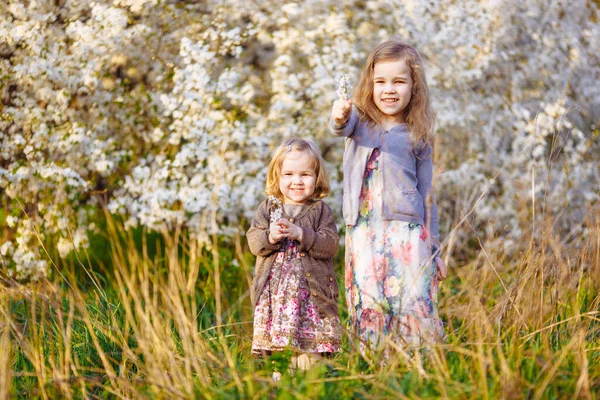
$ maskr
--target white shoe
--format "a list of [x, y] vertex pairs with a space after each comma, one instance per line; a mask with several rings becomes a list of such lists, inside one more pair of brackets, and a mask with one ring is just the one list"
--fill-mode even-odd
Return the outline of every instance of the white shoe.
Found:
[[276, 382], [280, 381], [282, 374], [280, 372], [276, 371], [272, 373], [272, 379], [275, 383]]

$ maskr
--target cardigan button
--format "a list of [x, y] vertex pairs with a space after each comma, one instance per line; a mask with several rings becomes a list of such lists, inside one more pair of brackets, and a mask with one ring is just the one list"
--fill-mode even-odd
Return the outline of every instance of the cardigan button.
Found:
[[301, 257], [305, 257], [306, 255], [306, 253], [302, 252], [300, 254]]
[[293, 223], [294, 222], [294, 218], [290, 218], [289, 221]]
[[332, 283], [334, 280], [331, 276], [329, 279]]
[[310, 277], [312, 275], [310, 273], [306, 273], [306, 277]]
[[316, 292], [314, 290], [312, 293], [313, 296], [316, 296]]

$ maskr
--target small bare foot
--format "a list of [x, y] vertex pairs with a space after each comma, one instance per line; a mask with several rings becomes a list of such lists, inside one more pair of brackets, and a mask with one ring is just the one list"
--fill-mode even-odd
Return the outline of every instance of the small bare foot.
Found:
[[297, 364], [299, 369], [305, 371], [309, 369], [312, 363], [311, 364], [311, 359], [308, 354], [302, 354], [297, 357]]
[[299, 369], [305, 371], [311, 368], [311, 366], [318, 362], [318, 361], [322, 359], [322, 356], [318, 353], [306, 353], [299, 355], [297, 358], [297, 364]]

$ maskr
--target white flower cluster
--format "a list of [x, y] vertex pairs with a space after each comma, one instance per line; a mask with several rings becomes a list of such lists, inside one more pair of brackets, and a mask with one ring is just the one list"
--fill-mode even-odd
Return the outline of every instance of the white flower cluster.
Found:
[[283, 211], [283, 207], [279, 199], [272, 195], [268, 197], [273, 204], [272, 210], [271, 208], [270, 213], [270, 222], [273, 223], [279, 221], [282, 217]]
[[336, 80], [338, 84], [338, 87], [336, 92], [338, 96], [338, 99], [345, 100], [349, 99], [350, 79], [346, 74], [336, 75]]
[[[585, 236], [585, 217], [600, 207], [599, 144], [600, 92], [600, 26], [597, 3], [531, 0], [390, 1], [304, 1], [272, 7], [268, 1], [213, 0], [181, 3], [152, 0], [115, 0], [110, 2], [78, 0], [64, 2], [4, 0], [0, 5], [0, 214], [2, 267], [21, 278], [44, 276], [49, 264], [40, 243], [56, 243], [54, 251], [61, 256], [88, 244], [88, 232], [95, 230], [102, 204], [132, 225], [164, 230], [184, 224], [200, 241], [212, 232], [233, 234], [263, 199], [267, 165], [273, 149], [289, 136], [313, 137], [324, 152], [334, 191], [327, 201], [341, 214], [340, 167], [344, 144], [327, 133], [331, 104], [336, 98], [349, 96], [349, 81], [356, 82], [367, 53], [381, 40], [397, 35], [421, 50], [437, 119], [436, 158], [436, 189], [444, 235], [455, 217], [468, 214], [473, 226], [486, 231], [485, 239], [509, 251], [517, 250], [533, 223], [550, 214], [557, 218], [556, 228]], [[474, 233], [464, 225], [456, 234], [458, 246], [468, 243]], [[335, 94], [335, 71], [344, 71]]]

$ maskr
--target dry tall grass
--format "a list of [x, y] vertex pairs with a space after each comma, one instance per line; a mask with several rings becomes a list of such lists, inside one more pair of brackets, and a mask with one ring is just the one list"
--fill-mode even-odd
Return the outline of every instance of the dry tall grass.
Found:
[[[305, 374], [286, 375], [277, 386], [270, 379], [270, 364], [250, 359], [251, 313], [247, 291], [251, 275], [252, 260], [244, 250], [243, 237], [226, 246], [215, 236], [211, 244], [202, 246], [179, 231], [165, 233], [154, 254], [149, 251], [148, 235], [142, 233], [140, 241], [106, 215], [111, 267], [102, 274], [90, 275], [84, 287], [74, 277], [88, 271], [92, 261], [84, 257], [69, 265], [56, 265], [63, 273], [51, 282], [25, 286], [6, 282], [0, 292], [0, 308], [3, 316], [0, 325], [0, 397], [64, 398], [256, 398], [278, 396], [305, 398], [325, 397], [402, 398], [596, 398], [600, 385], [600, 223], [595, 222], [589, 236], [580, 240], [578, 248], [553, 236], [550, 226], [538, 241], [530, 240], [522, 253], [510, 259], [496, 252], [481, 247], [478, 257], [464, 265], [455, 266], [440, 290], [440, 308], [447, 325], [448, 343], [431, 346], [424, 363], [405, 353], [385, 364], [363, 360], [353, 348], [351, 338], [345, 338], [346, 352]], [[285, 357], [273, 361], [285, 363]]]

